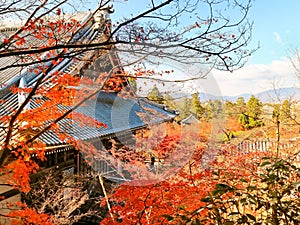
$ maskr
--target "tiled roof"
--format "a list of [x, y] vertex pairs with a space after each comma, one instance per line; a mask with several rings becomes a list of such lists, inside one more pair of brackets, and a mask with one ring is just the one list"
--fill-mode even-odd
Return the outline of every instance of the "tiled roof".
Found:
[[[11, 67], [9, 68], [4, 70], [0, 72], [0, 88], [5, 88], [5, 87], [10, 79], [11, 80], [15, 77], [16, 79], [20, 78], [21, 73], [22, 69], [19, 67]], [[8, 66], [16, 64], [18, 61], [19, 60], [15, 57], [11, 57], [6, 57], [0, 58], [0, 69]]]
[[[22, 64], [21, 60], [25, 56], [21, 57], [10, 56], [8, 57], [0, 57], [0, 91], [16, 82], [23, 76], [29, 81], [33, 79], [38, 75], [33, 72], [31, 72], [30, 67], [31, 69], [35, 66], [22, 68], [21, 66], [17, 66], [18, 65]], [[31, 46], [38, 47], [47, 43], [47, 38], [43, 39], [36, 37], [29, 31], [23, 31], [17, 36], [21, 37], [19, 38], [24, 37], [26, 41], [22, 46], [22, 48], [26, 48]], [[16, 27], [9, 29], [9, 27], [0, 27], [0, 38], [1, 42], [4, 38], [7, 38], [15, 33], [17, 29]], [[91, 37], [91, 32], [98, 32], [94, 30], [93, 31], [92, 26], [87, 26], [80, 36], [75, 38], [79, 38], [83, 40]], [[77, 20], [81, 19], [84, 20], [92, 15], [91, 12], [86, 12], [84, 13], [79, 13]], [[31, 58], [28, 56], [26, 56], [26, 63], [33, 62], [35, 61], [35, 58]], [[11, 65], [17, 65], [15, 67], [5, 68]], [[65, 35], [60, 33], [60, 39], [58, 40], [62, 40], [61, 36]], [[41, 56], [43, 59], [43, 54]], [[1, 92], [0, 95], [1, 97]]]
[[182, 120], [181, 121], [182, 124], [187, 124], [200, 123], [200, 121], [193, 115], [189, 115], [188, 117]]
[[[28, 79], [30, 74], [28, 72], [27, 68], [23, 68], [20, 66], [16, 66], [21, 63], [21, 57], [9, 56], [7, 57], [1, 57], [0, 60], [0, 89], [2, 89], [9, 85], [13, 84], [15, 82], [23, 76], [24, 76]], [[25, 37], [26, 41], [26, 42], [23, 47], [27, 47], [31, 45], [39, 47], [43, 42], [41, 39], [34, 38], [31, 34], [23, 30], [21, 37]], [[0, 38], [1, 42], [4, 38], [7, 38], [14, 34], [15, 31], [8, 31], [2, 30], [0, 33]], [[12, 66], [10, 65], [15, 65], [16, 67], [5, 68], [8, 66]], [[28, 62], [32, 61], [33, 60], [28, 57], [27, 58]]]
[[129, 130], [146, 127], [146, 126], [160, 123], [162, 122], [171, 120], [175, 116], [174, 113], [165, 110], [161, 108], [151, 104], [147, 102], [142, 99], [130, 98], [124, 98], [120, 97], [115, 93], [111, 92], [107, 92], [101, 91], [98, 95], [96, 102], [90, 101], [86, 104], [78, 109], [77, 111], [90, 116], [103, 123], [107, 126], [104, 127], [89, 129], [84, 132], [80, 129], [76, 130], [74, 128], [74, 136], [80, 137], [82, 139], [89, 139], [97, 137], [101, 137], [124, 131]]
[[[59, 122], [62, 131], [67, 133], [77, 140], [89, 140], [95, 138], [111, 136], [126, 131], [134, 130], [146, 127], [150, 125], [156, 124], [171, 120], [176, 116], [172, 111], [168, 111], [143, 99], [129, 98], [123, 98], [118, 96], [117, 93], [101, 91], [98, 95], [97, 99], [88, 101], [84, 106], [79, 107], [76, 111], [91, 117], [100, 122], [104, 123], [107, 127], [100, 127], [88, 125], [83, 126], [77, 123], [75, 117], [73, 121], [70, 119], [65, 119]], [[52, 145], [59, 145], [63, 143], [53, 131], [46, 131], [39, 139], [49, 146]], [[18, 108], [18, 98], [16, 94], [12, 95], [7, 105], [0, 107], [0, 114], [3, 115], [9, 112], [9, 108]], [[38, 107], [40, 103], [37, 103], [35, 97], [31, 102], [30, 106], [34, 108]], [[0, 144], [3, 140], [4, 136], [4, 132], [3, 128], [0, 132]]]
[[[170, 120], [175, 116], [175, 113], [164, 109], [163, 107], [145, 100], [137, 98], [126, 98], [120, 97], [117, 93], [101, 91], [95, 100], [90, 100], [83, 106], [79, 107], [76, 111], [92, 117], [98, 121], [106, 124], [106, 127], [86, 126], [79, 125], [76, 120], [64, 119], [59, 122], [60, 128], [72, 136], [76, 139], [89, 140], [94, 138], [105, 137], [124, 132], [145, 127], [150, 124], [155, 124]], [[18, 109], [18, 95], [10, 93], [2, 97], [3, 103], [0, 104], [0, 116], [12, 114], [10, 111]], [[21, 71], [19, 67], [0, 72], [0, 84], [10, 81], [17, 85], [19, 81]], [[74, 70], [81, 66], [81, 60], [72, 61], [71, 57], [60, 62], [54, 69], [71, 73]], [[63, 143], [54, 131], [48, 131], [38, 138], [48, 146], [59, 145]], [[92, 26], [85, 30], [80, 38], [84, 39], [89, 38], [98, 38], [98, 30], [94, 30]], [[25, 76], [29, 87], [33, 84], [37, 75], [29, 72], [25, 69], [27, 76]], [[9, 58], [0, 58], [0, 68], [13, 63], [15, 58], [11, 57]], [[108, 55], [110, 63], [114, 66], [118, 63], [117, 55], [113, 53]], [[0, 124], [0, 144], [5, 136], [5, 128], [6, 124]], [[40, 106], [37, 99], [33, 98], [30, 103], [30, 107], [33, 109]], [[84, 75], [94, 77], [87, 72]], [[76, 57], [83, 58], [83, 54]], [[2, 87], [7, 89], [7, 85]]]

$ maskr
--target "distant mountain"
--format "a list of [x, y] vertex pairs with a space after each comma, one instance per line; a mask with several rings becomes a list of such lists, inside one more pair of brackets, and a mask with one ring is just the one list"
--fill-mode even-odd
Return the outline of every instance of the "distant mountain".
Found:
[[[254, 94], [254, 96], [258, 98], [263, 102], [275, 102], [282, 101], [285, 99], [289, 99], [293, 100], [300, 101], [300, 88], [290, 87], [288, 88], [279, 88], [274, 91], [274, 89], [261, 92]], [[251, 93], [247, 93], [241, 94], [234, 96], [222, 96], [204, 93], [205, 92], [201, 92], [200, 91], [199, 96], [200, 101], [219, 100], [229, 101], [234, 102], [240, 97], [242, 97], [247, 101], [248, 101], [252, 94]], [[191, 93], [183, 92], [179, 90], [168, 90], [165, 92], [171, 94], [174, 99], [178, 100], [182, 99], [186, 97], [191, 99]], [[145, 93], [140, 92], [139, 95], [142, 96], [147, 96], [147, 92], [143, 92]], [[160, 90], [166, 90], [166, 86], [161, 86], [163, 87], [159, 87]]]
[[[289, 88], [280, 88], [275, 90], [269, 90], [261, 92], [254, 94], [254, 96], [258, 98], [263, 102], [276, 102], [281, 101], [285, 99], [297, 100], [300, 101], [300, 88], [291, 87]], [[239, 97], [243, 97], [246, 101], [248, 101], [252, 94], [248, 93], [246, 93], [234, 96], [219, 96], [203, 93], [199, 93], [199, 97], [201, 101], [215, 100], [219, 100], [230, 101], [235, 102]]]
[[294, 88], [290, 87], [292, 88], [282, 88], [274, 90], [270, 90], [258, 93], [256, 96], [263, 102], [276, 102], [281, 101], [285, 99], [298, 100], [300, 100], [300, 89], [298, 88]]

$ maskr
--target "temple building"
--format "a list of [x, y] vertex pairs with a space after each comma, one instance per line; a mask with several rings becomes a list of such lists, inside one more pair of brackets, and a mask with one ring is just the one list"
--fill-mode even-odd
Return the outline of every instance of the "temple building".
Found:
[[[134, 92], [129, 81], [123, 78], [116, 83], [111, 80], [112, 74], [124, 71], [117, 52], [112, 49], [107, 51], [97, 49], [84, 51], [76, 55], [67, 57], [59, 61], [46, 61], [45, 65], [53, 67], [50, 73], [61, 72], [68, 73], [81, 79], [85, 77], [94, 81], [98, 84], [97, 80], [104, 73], [108, 74], [102, 89], [98, 91], [95, 98], [89, 99], [83, 104], [75, 108], [75, 112], [92, 118], [97, 122], [105, 124], [105, 126], [99, 126], [91, 124], [80, 124], [71, 118], [64, 118], [58, 122], [61, 132], [79, 141], [85, 141], [95, 146], [98, 151], [109, 151], [113, 139], [117, 146], [134, 145], [134, 135], [149, 126], [166, 122], [172, 121], [176, 115], [175, 111], [169, 109], [162, 105], [155, 104], [143, 98], [139, 98]], [[40, 63], [35, 64], [33, 59], [27, 56], [28, 66], [15, 66], [22, 57], [9, 56], [0, 58], [0, 116], [10, 115], [22, 105], [29, 93], [20, 91], [20, 89], [30, 88], [34, 86], [41, 75], [34, 70]], [[46, 170], [50, 168], [58, 168], [67, 173], [83, 173], [91, 169], [85, 162], [80, 149], [66, 140], [62, 140], [57, 133], [49, 129], [39, 136], [38, 141], [45, 143], [45, 161], [39, 160], [36, 152], [31, 153], [32, 158], [36, 158], [41, 170]], [[73, 40], [80, 43], [94, 43], [101, 40], [109, 34], [111, 23], [107, 11], [96, 12], [90, 12], [79, 13], [74, 16], [81, 25], [80, 30]], [[107, 178], [118, 181], [123, 178], [117, 174], [120, 169], [102, 160], [95, 159], [97, 170]], [[38, 108], [42, 102], [47, 100], [47, 96], [34, 95], [23, 110], [29, 110]], [[12, 138], [30, 138], [39, 133], [39, 129], [29, 129], [14, 132]], [[0, 28], [0, 40], [6, 38], [18, 29], [17, 25], [9, 24]], [[17, 193], [13, 188], [5, 187], [0, 191], [0, 195], [5, 196], [6, 200], [10, 198], [15, 198]], [[43, 40], [36, 40], [29, 31], [24, 31], [27, 44], [43, 45]], [[0, 125], [0, 145], [5, 141], [8, 123], [3, 120]], [[57, 84], [49, 78], [45, 78], [42, 85], [45, 88], [51, 88]], [[72, 106], [56, 105], [63, 110], [72, 109]], [[12, 92], [11, 87], [19, 87], [19, 92]], [[80, 86], [72, 88], [85, 88]]]

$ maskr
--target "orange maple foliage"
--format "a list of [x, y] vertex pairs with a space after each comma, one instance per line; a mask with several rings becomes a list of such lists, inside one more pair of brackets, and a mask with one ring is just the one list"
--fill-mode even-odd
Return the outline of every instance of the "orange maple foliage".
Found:
[[226, 120], [226, 129], [227, 129], [232, 132], [234, 132], [243, 130], [243, 128], [241, 124], [237, 122], [239, 121], [235, 118], [231, 117], [227, 117]]
[[119, 224], [118, 220], [122, 224], [133, 224], [137, 223], [144, 224], [178, 224], [179, 219], [168, 223], [168, 216], [177, 215], [183, 215], [196, 209], [201, 208], [205, 204], [198, 200], [205, 196], [206, 192], [210, 190], [209, 186], [213, 184], [208, 183], [210, 182], [204, 184], [195, 186], [188, 182], [170, 182], [166, 181], [158, 184], [137, 187], [125, 184], [114, 193], [111, 200], [119, 203], [111, 209], [114, 216], [114, 218], [109, 217], [102, 221], [102, 224]]
[[1, 183], [4, 184], [8, 184], [13, 186], [23, 192], [27, 192], [30, 191], [30, 182], [29, 184], [30, 178], [30, 174], [34, 172], [35, 173], [39, 167], [36, 163], [28, 158], [24, 159], [18, 159], [14, 161], [5, 167], [0, 170], [2, 174], [1, 179]]
[[[74, 140], [67, 133], [61, 132], [60, 125], [56, 122], [60, 118], [77, 118], [79, 126], [82, 121], [86, 124], [93, 126], [106, 126], [104, 124], [82, 115], [72, 114], [69, 107], [83, 100], [83, 96], [92, 95], [94, 90], [84, 89], [78, 90], [80, 84], [90, 84], [88, 79], [80, 82], [78, 77], [52, 70], [54, 66], [60, 64], [68, 50], [53, 50], [62, 41], [67, 44], [78, 32], [83, 25], [73, 19], [66, 21], [62, 15], [61, 8], [56, 8], [54, 13], [58, 16], [56, 21], [51, 20], [47, 21], [40, 18], [36, 19], [34, 17], [27, 21], [17, 34], [3, 40], [4, 45], [27, 50], [33, 49], [42, 51], [29, 56], [35, 61], [49, 61], [40, 63], [28, 71], [37, 75], [36, 88], [26, 88], [22, 89], [37, 106], [27, 110], [11, 109], [10, 116], [0, 116], [0, 122], [12, 121], [8, 130], [9, 135], [1, 151], [8, 150], [12, 157], [8, 165], [0, 169], [3, 174], [10, 177], [10, 183], [23, 192], [30, 191], [29, 178], [30, 174], [38, 171], [38, 166], [31, 158], [33, 153], [37, 154], [37, 158], [44, 160], [45, 145], [37, 142], [36, 138], [32, 140], [41, 130], [46, 129], [53, 131], [61, 141], [71, 142]], [[201, 160], [205, 152], [210, 150], [204, 142], [210, 139], [203, 131], [201, 135], [188, 127], [179, 129], [172, 127], [158, 144], [152, 134], [144, 138], [152, 148], [151, 154], [169, 164], [183, 162], [176, 167], [182, 166], [189, 160], [188, 166], [181, 169], [175, 168], [171, 174], [176, 175], [161, 182], [137, 187], [129, 183], [123, 185], [111, 196], [111, 200], [116, 202], [111, 211], [114, 216], [106, 219], [102, 224], [110, 224], [120, 220], [124, 224], [153, 224], [162, 223], [178, 224], [181, 220], [181, 216], [195, 216], [206, 217], [206, 210], [200, 210], [206, 205], [199, 200], [212, 190], [217, 181], [212, 179], [216, 168], [224, 168], [223, 161], [219, 162], [214, 158], [210, 163], [214, 166], [214, 170], [201, 169]], [[25, 205], [21, 205], [19, 210], [12, 212], [6, 216], [12, 218], [12, 224], [44, 224], [49, 225], [59, 221], [52, 222], [49, 216], [27, 208]], [[120, 91], [126, 81], [122, 78], [123, 74], [115, 74], [109, 80], [106, 76], [101, 78], [97, 85], [104, 86], [105, 90]], [[238, 172], [232, 167], [238, 165], [237, 155], [222, 152], [223, 157], [227, 154], [234, 156], [225, 166], [233, 177], [239, 177], [247, 174], [247, 170]], [[97, 152], [93, 146], [79, 141], [78, 145], [87, 156], [86, 159], [92, 163]], [[133, 73], [128, 75], [134, 77], [155, 75], [156, 71], [137, 68]], [[135, 164], [139, 159], [141, 152], [132, 152], [136, 155], [129, 155], [126, 159]], [[141, 28], [141, 35], [136, 35], [136, 41], [147, 40], [143, 35], [145, 29]], [[158, 75], [171, 74], [173, 70], [157, 72]], [[35, 40], [28, 43], [23, 31]], [[209, 125], [205, 124], [204, 128], [195, 128], [211, 131]], [[112, 156], [120, 157], [119, 151], [111, 152]], [[46, 54], [42, 54], [43, 49], [51, 49]], [[143, 172], [153, 175], [150, 171], [145, 170]], [[248, 162], [242, 165], [247, 169]], [[22, 90], [16, 89], [12, 92], [18, 92]], [[30, 135], [25, 134], [29, 131]]]
[[9, 218], [10, 218], [11, 223], [9, 224], [14, 225], [26, 225], [30, 224], [41, 225], [52, 225], [56, 224], [52, 222], [50, 216], [46, 214], [37, 213], [35, 210], [27, 208], [26, 205], [22, 204], [18, 204], [17, 207], [21, 208], [21, 209], [13, 211], [6, 216]]
[[[30, 64], [27, 72], [32, 76], [35, 76], [33, 84], [29, 87], [17, 88], [13, 86], [10, 89], [13, 94], [21, 93], [30, 100], [30, 108], [27, 109], [18, 107], [18, 103], [6, 109], [9, 111], [8, 115], [0, 115], [0, 121], [7, 126], [7, 136], [1, 144], [1, 151], [6, 153], [1, 155], [3, 161], [0, 169], [1, 177], [1, 184], [7, 184], [12, 186], [21, 192], [26, 193], [30, 191], [30, 176], [38, 171], [39, 167], [35, 160], [36, 159], [43, 161], [45, 160], [46, 145], [37, 139], [38, 136], [42, 134], [43, 129], [48, 129], [55, 133], [62, 142], [69, 143], [75, 140], [66, 132], [63, 132], [56, 120], [59, 121], [59, 118], [77, 118], [79, 124], [83, 121], [94, 126], [106, 126], [102, 123], [82, 114], [72, 115], [70, 109], [77, 103], [73, 101], [80, 91], [75, 89], [79, 84], [80, 80], [78, 76], [74, 76], [53, 68], [60, 63], [69, 52], [65, 49], [59, 50], [52, 50], [50, 49], [62, 41], [67, 44], [76, 34], [81, 26], [76, 20], [67, 21], [62, 17], [57, 17], [55, 21], [51, 20], [48, 21], [40, 19], [37, 20], [33, 17], [13, 36], [4, 39], [4, 43], [15, 49], [26, 50], [36, 49], [37, 51], [29, 56], [30, 60], [24, 57], [21, 62]], [[18, 204], [18, 208], [13, 210], [5, 217], [10, 218], [11, 224], [39, 224], [44, 225], [57, 224], [59, 221], [52, 222], [50, 215], [41, 214], [32, 209], [27, 208], [24, 204]], [[57, 15], [60, 16], [60, 9], [57, 9]], [[43, 53], [44, 49], [49, 49], [50, 51]], [[66, 114], [69, 110], [70, 114]], [[11, 205], [12, 209], [15, 207]]]
[[[210, 224], [214, 222], [208, 213], [209, 204], [201, 200], [206, 197], [214, 190], [217, 184], [221, 183], [225, 183], [240, 189], [245, 189], [248, 182], [258, 176], [257, 171], [257, 167], [261, 161], [261, 157], [268, 155], [268, 153], [254, 152], [246, 154], [242, 152], [234, 146], [226, 145], [222, 145], [215, 149], [209, 148], [205, 145], [207, 141], [196, 145], [194, 153], [188, 164], [172, 176], [158, 183], [153, 184], [141, 183], [137, 186], [132, 182], [125, 183], [113, 193], [110, 197], [111, 202], [115, 202], [112, 207], [111, 214], [100, 224], [180, 224], [189, 221], [201, 221], [205, 224]], [[175, 133], [175, 137], [169, 136], [158, 148], [162, 153], [166, 153], [164, 149], [168, 146], [168, 141], [170, 141], [170, 147], [174, 148], [172, 138], [177, 138]], [[214, 158], [210, 160], [208, 166], [203, 159], [204, 155], [215, 151]], [[225, 200], [230, 198], [232, 194], [228, 192], [221, 197]], [[180, 160], [180, 155], [175, 159]], [[102, 204], [106, 204], [103, 200]]]

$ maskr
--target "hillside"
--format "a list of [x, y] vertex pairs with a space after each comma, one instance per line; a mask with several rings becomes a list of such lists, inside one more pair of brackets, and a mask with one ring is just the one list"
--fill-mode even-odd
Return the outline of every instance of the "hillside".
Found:
[[[300, 89], [298, 88], [291, 87], [289, 88], [282, 88], [274, 90], [269, 90], [262, 92], [254, 94], [257, 97], [263, 102], [276, 102], [281, 101], [285, 99], [290, 99], [296, 101], [300, 101]], [[240, 94], [242, 95], [230, 96], [217, 96], [209, 94], [203, 93], [202, 92], [198, 94], [201, 101], [215, 100], [217, 99], [221, 100], [236, 101], [239, 97], [243, 97], [247, 102], [249, 98], [250, 98], [252, 94], [248, 93]]]

